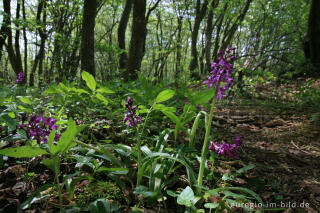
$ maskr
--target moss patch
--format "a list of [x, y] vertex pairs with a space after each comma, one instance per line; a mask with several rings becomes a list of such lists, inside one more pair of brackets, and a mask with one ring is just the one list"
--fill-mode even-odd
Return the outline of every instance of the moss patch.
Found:
[[100, 182], [95, 182], [91, 183], [84, 187], [83, 191], [77, 196], [77, 203], [82, 206], [84, 206], [94, 201], [99, 198], [104, 198], [108, 200], [112, 200], [121, 202], [123, 199], [123, 194], [121, 190], [115, 183], [110, 182], [106, 182], [98, 181]]

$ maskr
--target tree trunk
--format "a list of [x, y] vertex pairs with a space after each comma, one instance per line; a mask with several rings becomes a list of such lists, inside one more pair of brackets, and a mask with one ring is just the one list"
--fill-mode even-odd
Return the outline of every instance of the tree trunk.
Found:
[[206, 72], [210, 72], [211, 68], [211, 56], [212, 38], [212, 34], [214, 26], [213, 25], [213, 21], [214, 9], [218, 6], [219, 2], [219, 0], [212, 0], [212, 2], [210, 6], [207, 21], [207, 27], [205, 33], [206, 40], [205, 49], [206, 67]]
[[[27, 83], [28, 69], [28, 44], [26, 30], [25, 24], [23, 27], [24, 46], [24, 69], [25, 79], [25, 83]], [[25, 4], [25, 0], [22, 0], [22, 11], [23, 19], [26, 23], [26, 19]]]
[[3, 5], [4, 9], [3, 20], [2, 25], [0, 31], [0, 60], [1, 62], [2, 54], [2, 50], [9, 33], [10, 15], [10, 0], [3, 0]]
[[127, 62], [128, 58], [126, 50], [125, 39], [126, 30], [132, 6], [133, 0], [126, 0], [125, 6], [122, 14], [121, 17], [118, 29], [118, 45], [122, 52], [120, 55], [119, 62], [119, 67], [121, 71], [127, 67]]
[[308, 24], [308, 28], [309, 48], [309, 53], [311, 62], [315, 70], [317, 76], [320, 76], [320, 25], [320, 13], [319, 15], [320, 7], [320, 1], [318, 0], [312, 0], [309, 17]]
[[205, 0], [202, 6], [200, 0], [197, 0], [196, 11], [196, 15], [193, 27], [191, 39], [191, 60], [189, 65], [189, 69], [191, 74], [191, 77], [199, 78], [199, 73], [193, 71], [197, 68], [198, 64], [198, 60], [197, 43], [198, 35], [201, 22], [203, 19], [206, 13], [208, 2], [208, 0]]
[[42, 23], [44, 27], [39, 29], [39, 34], [41, 39], [39, 55], [39, 70], [38, 74], [39, 80], [39, 86], [42, 86], [44, 82], [43, 69], [43, 62], [45, 55], [45, 44], [47, 35], [46, 32], [46, 27], [45, 29], [46, 23], [46, 16], [47, 18], [46, 11], [46, 6], [47, 0], [43, 0], [43, 14]]
[[244, 19], [247, 12], [249, 8], [251, 3], [254, 0], [247, 0], [245, 4], [245, 6], [243, 10], [240, 14], [237, 19], [233, 24], [231, 28], [226, 36], [226, 40], [223, 43], [221, 47], [221, 49], [226, 49], [231, 42], [238, 27]]
[[[4, 21], [4, 23], [6, 23], [5, 29], [7, 37], [7, 46], [6, 46], [9, 58], [9, 60], [13, 69], [17, 76], [18, 73], [23, 71], [22, 64], [17, 61], [17, 57], [13, 47], [12, 39], [11, 20], [11, 11], [10, 13], [11, 5], [11, 1], [9, 0], [4, 0], [3, 2], [4, 10], [6, 17]], [[15, 44], [16, 49], [20, 49], [16, 47], [16, 45]]]
[[146, 20], [145, 16], [146, 10], [146, 0], [135, 0], [133, 6], [133, 15], [132, 30], [132, 34], [130, 43], [129, 56], [127, 68], [127, 72], [125, 76], [125, 81], [132, 80], [136, 80], [138, 76], [138, 74], [137, 74], [141, 67], [141, 63], [143, 56], [144, 40], [146, 33]]
[[175, 85], [178, 86], [178, 81], [181, 69], [181, 34], [182, 28], [183, 16], [179, 16], [177, 22], [178, 20], [177, 32], [178, 30], [177, 41], [176, 58], [175, 71], [175, 75], [174, 77], [175, 81]]
[[[29, 81], [29, 86], [35, 86], [35, 74], [42, 52], [41, 54], [42, 48], [42, 38], [41, 40], [40, 49], [38, 53], [37, 53], [35, 57], [34, 62], [31, 69]], [[43, 10], [44, 6], [46, 0], [40, 0], [38, 5], [36, 17], [36, 21], [39, 26], [41, 23], [41, 14]], [[38, 33], [41, 34], [41, 26], [38, 30]]]
[[88, 72], [94, 76], [95, 76], [95, 72], [94, 51], [94, 34], [95, 20], [97, 8], [97, 0], [85, 0], [83, 10], [82, 30], [81, 37], [82, 37], [80, 54], [81, 60], [81, 70], [87, 71]]
[[[21, 60], [20, 47], [20, 42], [19, 44], [20, 36], [20, 27], [17, 23], [16, 25], [16, 29], [15, 42], [15, 52], [17, 67], [19, 70], [19, 72], [23, 72], [22, 59]], [[21, 3], [20, 1], [17, 1], [16, 14], [16, 19], [17, 21], [20, 17], [20, 13]], [[25, 80], [27, 78], [24, 78], [24, 82]]]
[[224, 9], [221, 15], [219, 16], [218, 21], [216, 33], [214, 48], [212, 55], [212, 57], [213, 61], [217, 62], [218, 58], [218, 54], [219, 46], [220, 37], [222, 25], [224, 19], [224, 15], [228, 7], [228, 2], [224, 5]]

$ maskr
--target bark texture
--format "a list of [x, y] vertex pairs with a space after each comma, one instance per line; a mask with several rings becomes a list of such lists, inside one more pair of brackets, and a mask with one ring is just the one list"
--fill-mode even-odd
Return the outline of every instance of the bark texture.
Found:
[[144, 46], [145, 39], [144, 39], [146, 35], [146, 19], [145, 15], [146, 11], [146, 0], [134, 0], [133, 9], [132, 33], [130, 44], [129, 55], [127, 70], [127, 72], [125, 76], [125, 81], [132, 80], [136, 80], [138, 76], [138, 71], [140, 70], [142, 58], [143, 58]]
[[189, 65], [189, 69], [191, 73], [191, 77], [198, 78], [199, 78], [199, 73], [195, 73], [194, 70], [197, 68], [198, 64], [198, 57], [197, 46], [197, 42], [199, 31], [200, 25], [204, 17], [205, 17], [208, 4], [208, 0], [205, 0], [201, 6], [201, 0], [197, 0], [196, 7], [196, 15], [194, 23], [192, 32], [191, 45], [191, 61]]
[[94, 51], [94, 34], [95, 20], [97, 8], [97, 0], [86, 0], [84, 1], [82, 26], [81, 39], [82, 37], [81, 44], [80, 54], [81, 62], [81, 70], [89, 72], [91, 75], [95, 76], [95, 72]]
[[309, 17], [308, 24], [308, 28], [309, 48], [308, 47], [309, 51], [310, 60], [316, 72], [320, 75], [320, 12], [319, 14], [320, 8], [320, 1], [318, 0], [312, 0]]
[[128, 58], [126, 50], [125, 38], [128, 21], [129, 19], [132, 6], [133, 0], [127, 0], [125, 4], [125, 6], [123, 12], [121, 16], [119, 25], [118, 30], [118, 45], [122, 52], [120, 55], [119, 62], [119, 67], [121, 71], [127, 67], [127, 62]]

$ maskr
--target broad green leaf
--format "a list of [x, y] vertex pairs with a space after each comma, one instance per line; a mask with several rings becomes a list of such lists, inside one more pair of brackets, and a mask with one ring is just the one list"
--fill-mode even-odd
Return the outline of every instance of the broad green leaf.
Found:
[[113, 168], [101, 167], [96, 171], [106, 171], [112, 173], [110, 174], [124, 175], [128, 173], [129, 169], [127, 168]]
[[99, 87], [99, 89], [97, 89], [97, 92], [99, 92], [107, 94], [114, 94], [115, 92], [114, 91], [109, 89], [105, 87]]
[[16, 117], [14, 112], [10, 112], [9, 111], [8, 116], [14, 119]]
[[141, 194], [144, 198], [151, 197], [153, 197], [157, 195], [157, 192], [148, 190], [148, 188], [144, 186], [140, 185], [138, 186], [137, 186], [133, 192], [133, 193], [137, 195]]
[[180, 126], [181, 124], [180, 120], [175, 114], [170, 111], [163, 110], [162, 113], [163, 113], [173, 121], [176, 125]]
[[21, 96], [23, 97], [19, 97], [20, 101], [26, 104], [27, 104], [31, 105], [32, 103], [30, 99], [31, 98], [29, 98], [25, 96]]
[[142, 148], [141, 146], [141, 151], [147, 155], [147, 156], [151, 154], [152, 154], [152, 152], [147, 146], [143, 146]]
[[191, 189], [188, 185], [180, 194], [177, 199], [177, 203], [181, 205], [183, 205], [187, 207], [189, 207], [193, 205], [194, 195], [194, 193], [192, 189]]
[[175, 92], [175, 91], [168, 89], [166, 90], [165, 90], [159, 93], [157, 97], [156, 98], [155, 103], [160, 103], [166, 101], [170, 99], [174, 96]]
[[7, 94], [7, 92], [3, 90], [0, 91], [0, 96], [1, 98], [5, 98]]
[[144, 106], [143, 105], [139, 105], [138, 108], [138, 112], [139, 114], [148, 113], [149, 111], [149, 109], [148, 109]]
[[180, 195], [178, 194], [174, 191], [170, 190], [168, 190], [166, 191], [168, 195], [173, 197], [177, 197]]
[[71, 90], [79, 94], [86, 93], [84, 94], [89, 94], [86, 90], [82, 89], [80, 89], [73, 87]]
[[260, 196], [251, 190], [246, 188], [240, 187], [224, 187], [222, 188], [217, 188], [214, 190], [219, 191], [227, 191], [229, 190], [238, 191], [249, 194], [250, 195], [255, 198], [258, 202], [263, 204], [263, 201]]
[[16, 129], [16, 127], [17, 123], [15, 119], [14, 119], [9, 116], [7, 115], [9, 114], [2, 114], [4, 115], [0, 116], [0, 120], [4, 121], [11, 129]]
[[218, 207], [219, 205], [219, 203], [205, 203], [204, 206], [205, 208], [214, 209]]
[[58, 156], [55, 156], [51, 159], [45, 159], [41, 161], [46, 167], [50, 169], [54, 172], [56, 172], [56, 169], [58, 174], [60, 171], [60, 160]]
[[196, 94], [190, 98], [190, 101], [194, 104], [203, 104], [208, 103], [210, 99], [214, 96], [214, 90], [212, 89], [210, 89], [206, 91], [202, 91]]
[[41, 155], [48, 154], [45, 150], [38, 147], [25, 146], [21, 146], [21, 147], [12, 148], [2, 149], [0, 150], [0, 154], [3, 155], [11, 157], [20, 158], [24, 157], [26, 158], [30, 158]]
[[89, 73], [85, 71], [83, 71], [82, 74], [82, 78], [86, 83], [89, 88], [93, 91], [96, 89], [96, 82], [93, 76]]
[[51, 131], [49, 136], [48, 139], [48, 143], [47, 143], [49, 147], [49, 151], [50, 150], [53, 144], [53, 143], [55, 136], [55, 130], [54, 130], [52, 131]]
[[242, 168], [240, 168], [240, 169], [235, 172], [239, 174], [240, 174], [252, 169], [256, 167], [255, 166], [254, 164], [251, 164], [246, 166]]
[[90, 204], [89, 207], [91, 213], [109, 212], [111, 212], [109, 201], [104, 198], [100, 198]]
[[229, 173], [225, 173], [224, 175], [223, 173], [222, 180], [224, 181], [231, 180], [235, 179], [231, 176], [230, 175]]
[[160, 111], [168, 109], [167, 108], [165, 105], [161, 104], [154, 104], [153, 107], [154, 110], [159, 110]]
[[182, 164], [186, 168], [188, 176], [189, 181], [191, 185], [195, 183], [196, 183], [195, 173], [194, 173], [193, 169], [185, 160], [178, 158], [174, 157], [167, 153], [163, 153], [155, 152], [150, 154], [142, 160], [143, 164], [142, 168], [140, 169], [139, 170], [137, 176], [138, 182], [140, 182], [144, 174], [145, 169], [152, 163], [156, 161], [156, 158], [165, 158], [173, 160], [178, 162]]
[[62, 152], [60, 153], [67, 151], [70, 147], [72, 143], [72, 139], [78, 134], [78, 130], [74, 121], [70, 118], [68, 122], [68, 126], [66, 131], [62, 134], [57, 146], [52, 146], [50, 151], [51, 151], [52, 154], [57, 154], [55, 153]]
[[103, 103], [107, 106], [109, 102], [107, 98], [106, 98], [102, 95], [99, 93], [95, 95], [97, 96], [96, 97], [100, 100], [104, 102]]

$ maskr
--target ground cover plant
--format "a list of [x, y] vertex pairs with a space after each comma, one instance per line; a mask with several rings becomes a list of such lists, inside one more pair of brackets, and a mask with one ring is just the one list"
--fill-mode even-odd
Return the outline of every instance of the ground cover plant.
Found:
[[61, 1], [20, 1], [2, 0], [0, 6], [0, 212], [185, 212], [189, 213], [198, 212], [320, 212], [320, 132], [319, 29], [319, 2], [298, 0], [286, 1], [252, 0], [221, 1], [215, 0], [180, 1], [140, 0], [103, 1], [91, 0]]

